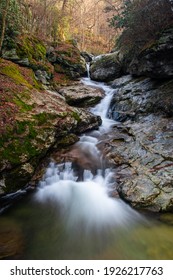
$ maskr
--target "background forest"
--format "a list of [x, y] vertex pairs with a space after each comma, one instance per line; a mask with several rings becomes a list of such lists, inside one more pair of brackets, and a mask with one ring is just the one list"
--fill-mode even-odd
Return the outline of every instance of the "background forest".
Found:
[[73, 40], [78, 46], [81, 51], [87, 51], [95, 54], [112, 51], [116, 40], [123, 31], [123, 35], [120, 38], [118, 43], [124, 50], [131, 48], [134, 43], [137, 49], [145, 45], [146, 42], [155, 40], [164, 29], [169, 27], [173, 22], [172, 15], [172, 6], [173, 2], [170, 0], [136, 0], [132, 1], [128, 0], [53, 0], [0, 0], [0, 50], [3, 46], [11, 48], [16, 36], [23, 34], [27, 34], [34, 35], [43, 41], [54, 42], [65, 40]]
[[15, 37], [24, 33], [33, 35], [45, 41], [57, 42], [59, 40], [70, 40], [72, 39], [77, 42], [78, 46], [81, 50], [87, 50], [90, 52], [96, 53], [110, 51], [114, 43], [115, 31], [110, 27], [107, 19], [112, 16], [115, 11], [115, 7], [112, 5], [116, 5], [116, 10], [120, 9], [123, 1], [87, 0], [7, 0], [1, 0], [0, 5], [0, 20], [1, 38], [0, 47], [2, 47], [2, 41], [4, 41], [4, 45], [11, 47], [12, 44]]

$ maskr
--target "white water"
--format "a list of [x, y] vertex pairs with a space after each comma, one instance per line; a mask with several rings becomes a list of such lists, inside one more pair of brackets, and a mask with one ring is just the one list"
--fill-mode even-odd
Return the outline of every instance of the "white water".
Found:
[[[64, 221], [66, 227], [71, 230], [81, 228], [86, 232], [91, 231], [91, 229], [95, 229], [99, 231], [102, 229], [107, 229], [118, 227], [128, 228], [134, 222], [139, 219], [139, 215], [123, 202], [119, 199], [111, 198], [110, 194], [114, 185], [113, 173], [110, 168], [105, 170], [98, 169], [95, 175], [93, 175], [91, 170], [84, 170], [82, 181], [73, 169], [72, 164], [73, 163], [67, 162], [66, 163], [57, 165], [51, 162], [41, 183], [36, 194], [36, 199], [42, 203], [51, 202], [59, 212]], [[81, 79], [85, 85], [101, 88], [105, 91], [105, 96], [101, 102], [91, 110], [95, 115], [100, 115], [102, 119], [102, 124], [98, 131], [95, 131], [89, 135], [82, 135], [79, 142], [76, 145], [78, 149], [79, 153], [83, 153], [91, 161], [97, 161], [101, 168], [102, 156], [97, 147], [99, 136], [104, 133], [108, 133], [115, 121], [110, 120], [108, 117], [108, 110], [114, 90], [104, 84], [91, 81], [90, 78]]]

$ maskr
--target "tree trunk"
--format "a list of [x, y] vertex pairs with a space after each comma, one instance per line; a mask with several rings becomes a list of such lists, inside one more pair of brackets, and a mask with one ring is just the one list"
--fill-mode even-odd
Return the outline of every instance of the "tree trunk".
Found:
[[68, 0], [64, 0], [62, 6], [62, 10], [61, 8], [62, 13], [64, 13], [67, 5], [68, 4]]
[[0, 56], [2, 53], [2, 47], [4, 39], [6, 26], [7, 15], [9, 6], [10, 0], [6, 0], [5, 6], [3, 11], [2, 14], [2, 27], [0, 39]]

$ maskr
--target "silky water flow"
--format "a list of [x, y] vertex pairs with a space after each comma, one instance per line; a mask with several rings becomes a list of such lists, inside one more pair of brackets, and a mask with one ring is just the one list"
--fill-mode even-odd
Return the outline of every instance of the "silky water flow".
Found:
[[[160, 259], [173, 258], [173, 253], [170, 249], [173, 245], [172, 237], [173, 231], [173, 227], [161, 222], [155, 217], [143, 215], [133, 209], [119, 198], [115, 197], [116, 189], [116, 171], [107, 164], [99, 147], [103, 140], [109, 138], [116, 122], [109, 118], [109, 108], [112, 96], [116, 91], [105, 84], [92, 81], [89, 77], [81, 80], [85, 85], [100, 88], [105, 92], [105, 96], [98, 105], [91, 109], [91, 112], [102, 117], [102, 124], [99, 129], [85, 134], [81, 135], [80, 140], [72, 147], [77, 153], [79, 161], [77, 166], [73, 161], [68, 160], [59, 164], [52, 160], [39, 184], [35, 193], [25, 198], [13, 208], [5, 213], [2, 217], [1, 223], [1, 227], [6, 226], [7, 222], [16, 235], [16, 227], [19, 227], [19, 233], [22, 233], [20, 238], [24, 245], [18, 257], [22, 259]], [[80, 162], [85, 162], [81, 167]]]

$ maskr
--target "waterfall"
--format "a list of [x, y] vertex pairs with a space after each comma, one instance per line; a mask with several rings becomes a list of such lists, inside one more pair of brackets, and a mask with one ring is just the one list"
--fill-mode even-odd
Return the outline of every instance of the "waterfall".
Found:
[[[114, 227], [127, 227], [131, 225], [133, 216], [133, 222], [139, 218], [137, 214], [128, 206], [120, 200], [110, 197], [109, 193], [112, 189], [112, 176], [113, 174], [110, 169], [105, 169], [105, 176], [101, 175], [101, 170], [99, 170], [95, 176], [89, 170], [85, 170], [84, 174], [83, 181], [79, 181], [72, 167], [72, 163], [66, 161], [66, 163], [57, 165], [51, 162], [43, 179], [40, 183], [38, 191], [35, 198], [42, 203], [50, 202], [56, 208], [60, 207], [60, 214], [64, 221], [65, 226], [70, 231], [83, 228], [84, 232], [90, 232], [94, 229], [99, 232], [100, 230], [104, 229], [108, 230]], [[134, 219], [134, 212], [136, 217]]]
[[[102, 168], [102, 155], [97, 146], [100, 137], [103, 133], [107, 133], [116, 122], [108, 118], [108, 111], [111, 99], [115, 91], [105, 84], [91, 81], [89, 77], [81, 80], [86, 85], [100, 88], [105, 91], [105, 96], [100, 103], [90, 110], [95, 114], [101, 116], [102, 120], [102, 124], [98, 131], [94, 131], [89, 134], [81, 136], [79, 142], [74, 146], [78, 151], [79, 157], [87, 159], [91, 164], [96, 163], [94, 172], [90, 168], [83, 170], [83, 174], [82, 178], [74, 168], [72, 162], [67, 162], [60, 164], [50, 163], [36, 194], [36, 199], [42, 203], [51, 202], [56, 207], [60, 209], [60, 213], [64, 220], [66, 227], [71, 230], [82, 227], [86, 233], [92, 229], [100, 230], [104, 228], [108, 229], [114, 227], [126, 227], [130, 226], [132, 222], [139, 218], [138, 214], [123, 202], [119, 199], [113, 198], [109, 195], [113, 190], [115, 184], [114, 173], [110, 168]], [[89, 75], [89, 63], [87, 70]]]
[[90, 78], [90, 62], [87, 62], [86, 65], [87, 73], [87, 77]]

